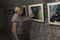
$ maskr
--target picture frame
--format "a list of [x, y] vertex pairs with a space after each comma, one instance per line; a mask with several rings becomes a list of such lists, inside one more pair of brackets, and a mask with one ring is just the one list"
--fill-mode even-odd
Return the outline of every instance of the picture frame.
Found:
[[33, 18], [29, 20], [31, 20], [40, 22], [44, 22], [44, 15], [43, 8], [43, 4], [35, 4], [33, 5], [29, 5], [28, 8], [28, 14], [29, 16], [33, 14], [34, 16], [35, 17], [31, 17]]
[[[14, 13], [14, 7], [12, 8], [5, 8], [5, 13], [7, 13], [7, 15], [12, 16]], [[26, 17], [27, 15], [27, 7], [26, 6], [22, 6], [23, 10], [22, 13], [21, 17], [22, 16]]]
[[8, 16], [12, 16], [14, 13], [14, 8], [5, 8], [5, 12]]
[[26, 6], [22, 6], [23, 8], [22, 16], [27, 17], [27, 7]]
[[56, 25], [60, 25], [60, 2], [55, 2], [53, 3], [49, 3], [47, 4], [48, 14], [48, 23], [51, 24]]

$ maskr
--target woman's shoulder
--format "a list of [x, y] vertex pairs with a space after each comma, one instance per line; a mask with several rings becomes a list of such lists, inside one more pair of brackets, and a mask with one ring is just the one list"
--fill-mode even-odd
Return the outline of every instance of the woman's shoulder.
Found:
[[11, 20], [12, 22], [17, 21], [18, 21], [17, 15], [16, 17], [14, 14]]
[[18, 17], [14, 14], [12, 18], [16, 18]]

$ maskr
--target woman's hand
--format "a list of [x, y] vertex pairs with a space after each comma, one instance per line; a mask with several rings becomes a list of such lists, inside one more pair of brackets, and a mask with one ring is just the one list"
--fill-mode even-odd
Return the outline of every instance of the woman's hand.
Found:
[[32, 18], [30, 17], [34, 17], [34, 15], [32, 13], [29, 17]]

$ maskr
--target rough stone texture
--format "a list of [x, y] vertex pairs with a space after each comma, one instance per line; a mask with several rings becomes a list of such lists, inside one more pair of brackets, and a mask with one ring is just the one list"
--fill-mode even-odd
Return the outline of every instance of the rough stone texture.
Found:
[[[31, 21], [26, 23], [25, 24], [24, 26], [27, 26], [23, 28], [25, 29], [23, 30], [24, 34], [23, 32], [25, 39], [23, 40], [27, 39], [25, 40], [60, 40], [60, 32], [59, 34], [60, 30], [60, 26], [50, 25], [48, 23], [48, 18], [47, 7], [47, 3], [54, 2], [56, 1], [54, 0], [1, 0], [3, 1], [0, 0], [2, 5], [2, 6], [7, 7], [12, 7], [16, 5], [21, 5], [19, 6], [27, 5], [36, 4], [43, 3], [44, 5], [44, 12], [45, 16], [44, 14], [45, 19], [44, 17], [45, 21], [44, 23], [43, 23]], [[57, 0], [59, 1], [60, 1], [60, 0]], [[28, 26], [28, 24], [29, 24], [29, 25]], [[25, 31], [24, 32], [24, 30], [25, 30]]]

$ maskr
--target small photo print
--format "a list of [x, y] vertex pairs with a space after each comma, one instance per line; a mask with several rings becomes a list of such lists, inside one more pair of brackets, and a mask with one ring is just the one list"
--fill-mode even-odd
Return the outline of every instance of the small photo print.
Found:
[[60, 2], [56, 2], [54, 3], [49, 3], [47, 4], [48, 10], [48, 20], [49, 24], [51, 24], [60, 25]]
[[27, 7], [26, 6], [22, 6], [23, 8], [22, 16], [26, 17], [27, 15]]
[[35, 21], [44, 22], [44, 17], [43, 8], [43, 4], [37, 4], [33, 5], [29, 5], [28, 8], [29, 15], [34, 15], [34, 16], [31, 20]]

